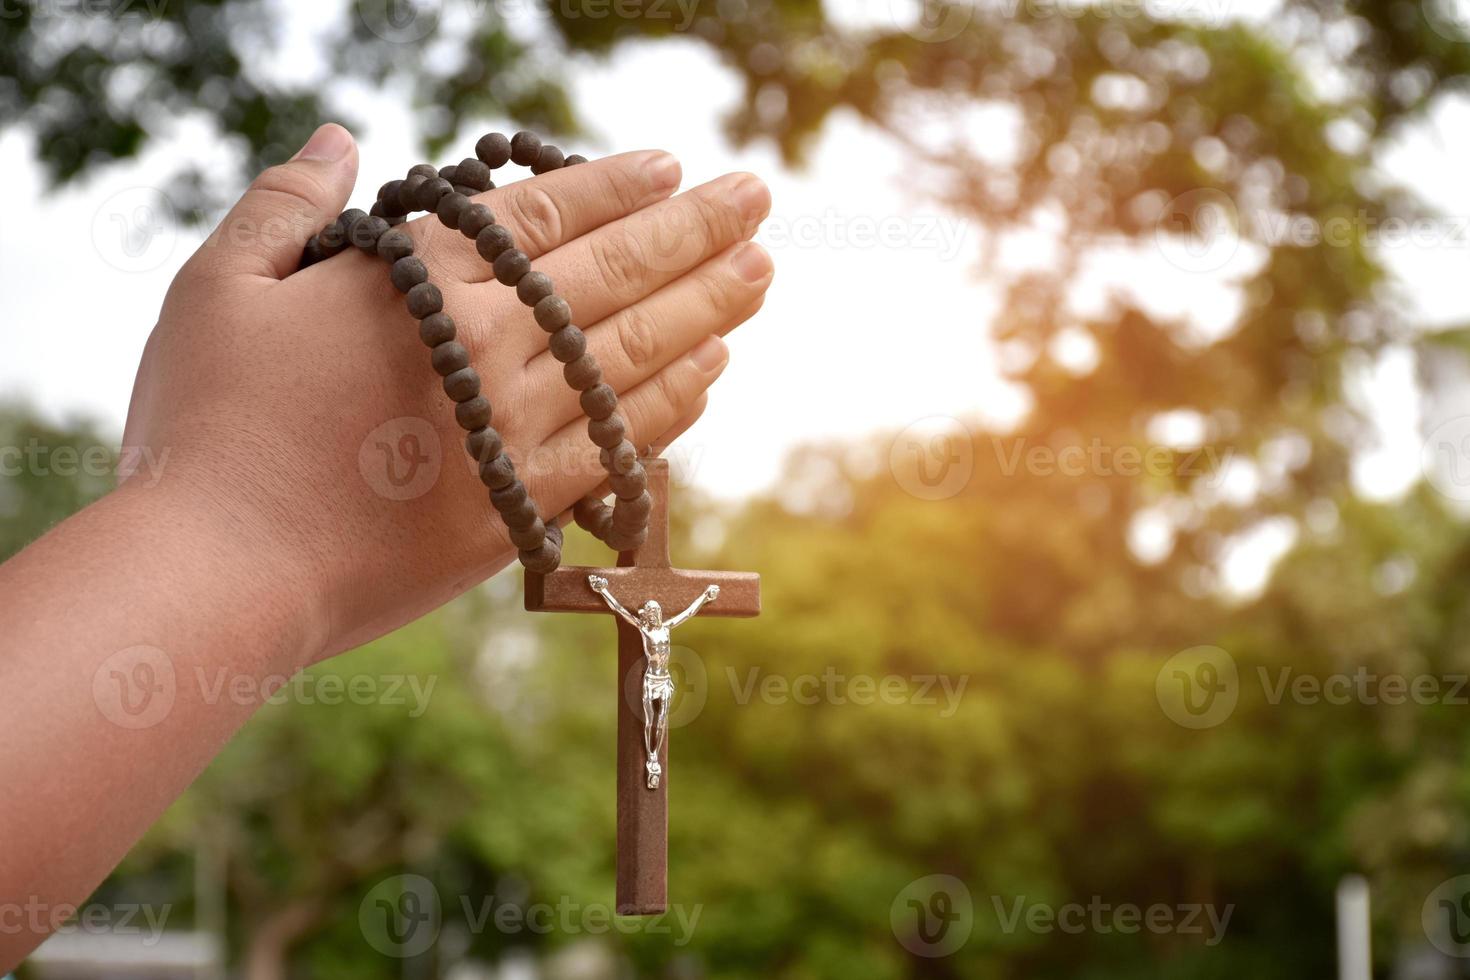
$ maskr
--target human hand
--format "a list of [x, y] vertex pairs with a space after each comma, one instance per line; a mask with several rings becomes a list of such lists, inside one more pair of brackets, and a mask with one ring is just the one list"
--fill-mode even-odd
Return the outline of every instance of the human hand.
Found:
[[[357, 151], [345, 129], [326, 125], [294, 160], [264, 173], [174, 281], [143, 357], [123, 443], [169, 455], [161, 484], [210, 502], [240, 546], [218, 560], [250, 563], [309, 626], [303, 664], [357, 645], [423, 614], [505, 566], [516, 554], [478, 479], [427, 353], [382, 261], [353, 249], [296, 273], [304, 241], [345, 207], [357, 168]], [[731, 174], [672, 198], [680, 168], [668, 154], [639, 151], [567, 168], [479, 195], [567, 300], [619, 401], [634, 445], [665, 444], [695, 421], [728, 355], [719, 338], [758, 311], [772, 274], [769, 257], [749, 240], [769, 208], [769, 193], [753, 175]], [[511, 289], [495, 282], [471, 243], [429, 215], [406, 224], [494, 406], [494, 424], [544, 518], [559, 514], [604, 478], [577, 399], [546, 347], [546, 338]]]

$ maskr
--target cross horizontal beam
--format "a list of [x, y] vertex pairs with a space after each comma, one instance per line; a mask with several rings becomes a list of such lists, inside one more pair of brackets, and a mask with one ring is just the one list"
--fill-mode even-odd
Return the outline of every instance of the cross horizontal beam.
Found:
[[595, 574], [607, 577], [610, 591], [630, 608], [635, 608], [650, 598], [657, 598], [669, 615], [687, 607], [712, 583], [720, 586], [719, 599], [704, 606], [698, 617], [754, 617], [760, 614], [760, 575], [755, 573], [635, 567], [599, 568], [574, 566], [562, 568], [548, 575], [526, 575], [525, 608], [529, 611], [597, 613], [608, 614], [608, 606], [588, 585], [588, 575]]

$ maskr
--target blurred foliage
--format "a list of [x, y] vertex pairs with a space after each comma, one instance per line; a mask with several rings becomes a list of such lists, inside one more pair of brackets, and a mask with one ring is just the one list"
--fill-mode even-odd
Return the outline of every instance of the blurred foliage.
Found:
[[[526, 948], [569, 975], [589, 947], [643, 976], [1293, 978], [1333, 972], [1332, 890], [1344, 872], [1362, 871], [1373, 884], [1378, 975], [1425, 945], [1419, 910], [1436, 883], [1465, 870], [1470, 848], [1470, 745], [1460, 704], [1316, 703], [1272, 694], [1278, 676], [1454, 677], [1466, 674], [1470, 537], [1426, 486], [1391, 504], [1354, 499], [1348, 468], [1373, 439], [1349, 382], [1386, 349], [1411, 351], [1426, 369], [1461, 362], [1465, 333], [1421, 331], [1363, 235], [1344, 243], [1281, 244], [1271, 221], [1348, 219], [1364, 227], [1433, 210], [1374, 166], [1385, 146], [1441, 99], [1464, 91], [1470, 44], [1439, 3], [1288, 0], [1266, 20], [1124, 17], [1048, 4], [927, 5], [920, 20], [857, 25], [808, 0], [727, 0], [711, 5], [631, 4], [640, 16], [599, 16], [582, 0], [546, 6], [557, 44], [527, 45], [485, 4], [468, 31], [451, 30], [457, 4], [422, 5], [387, 28], [353, 4], [323, 62], [350, 79], [411, 78], [431, 148], [472, 119], [499, 114], [565, 131], [577, 123], [554, 79], [570, 54], [682, 41], [708, 45], [746, 84], [729, 125], [734, 140], [771, 139], [797, 164], [834, 112], [854, 112], [912, 150], [913, 181], [989, 231], [994, 255], [1009, 231], [1048, 226], [1057, 252], [1046, 268], [1012, 276], [985, 262], [1006, 290], [997, 339], [1032, 407], [1015, 429], [877, 461], [864, 446], [814, 446], [794, 457], [779, 494], [723, 516], [680, 500], [683, 563], [761, 569], [767, 610], [758, 621], [684, 626], [686, 688], [705, 688], [704, 708], [676, 732], [670, 892], [701, 915], [687, 946], [660, 935], [466, 928], [468, 902], [611, 904], [613, 876], [611, 626], [597, 617], [520, 617], [511, 576], [395, 636], [313, 670], [313, 676], [436, 678], [430, 706], [291, 703], [264, 709], [117, 875], [172, 890], [202, 861], [225, 897], [232, 955], [258, 976], [425, 975], [462, 957], [491, 962]], [[324, 86], [273, 84], [241, 55], [271, 36], [265, 3], [174, 3], [144, 31], [34, 14], [0, 21], [0, 120], [29, 127], [58, 180], [137, 152], [168, 115], [200, 111], [244, 144], [247, 169], [286, 155], [330, 108]], [[1149, 314], [1135, 292], [1117, 289], [1100, 310], [1079, 306], [1074, 283], [1098, 256], [1207, 244], [1206, 201], [1229, 201], [1242, 250], [1260, 256], [1233, 283], [1241, 310], [1222, 336]], [[1226, 941], [1209, 947], [1199, 935], [1008, 931], [996, 904], [1087, 902], [1231, 906]], [[402, 872], [428, 876], [445, 904], [440, 945], [406, 965], [365, 945], [357, 912], [383, 878]], [[953, 957], [923, 960], [895, 941], [889, 909], [910, 881], [939, 872], [965, 880], [975, 898], [974, 935]], [[1240, 675], [1238, 706], [1218, 726], [1195, 731], [1170, 721], [1155, 686], [1167, 657], [1203, 643], [1228, 651]], [[763, 696], [760, 683], [833, 675], [851, 680], [937, 676], [963, 692], [956, 703], [857, 704]], [[1158, 423], [1171, 416], [1198, 430], [1162, 471], [1055, 473], [1012, 462], [1030, 447], [1159, 450]], [[1221, 565], [1242, 535], [1285, 520], [1296, 540], [1260, 597], [1234, 605], [1220, 595]], [[67, 484], [8, 481], [7, 535], [32, 536], [88, 492]], [[965, 489], [942, 502], [913, 495], [917, 471], [959, 451], [975, 465]], [[1008, 158], [974, 141], [973, 109], [1001, 109], [1021, 136]], [[1254, 494], [1224, 493], [1225, 461], [1254, 475]], [[1167, 545], [1143, 561], [1136, 535], [1150, 521]], [[724, 520], [723, 546], [700, 550], [697, 529]], [[1057, 353], [1079, 343], [1092, 354], [1082, 368]]]

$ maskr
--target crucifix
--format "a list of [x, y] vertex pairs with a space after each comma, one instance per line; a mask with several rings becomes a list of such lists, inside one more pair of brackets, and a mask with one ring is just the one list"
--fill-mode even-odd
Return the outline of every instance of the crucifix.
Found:
[[[616, 568], [563, 567], [547, 574], [525, 574], [525, 608], [530, 611], [616, 613], [618, 638], [617, 833], [616, 911], [620, 915], [661, 914], [667, 907], [667, 835], [668, 745], [665, 735], [673, 681], [668, 671], [669, 630], [691, 616], [753, 617], [760, 613], [760, 585], [757, 573], [682, 570], [671, 566], [668, 538], [668, 461], [656, 458], [643, 461], [653, 502], [645, 543], [636, 550], [620, 554]], [[644, 692], [639, 706], [623, 695], [632, 675], [642, 680], [632, 688]], [[663, 610], [675, 611], [666, 621]]]

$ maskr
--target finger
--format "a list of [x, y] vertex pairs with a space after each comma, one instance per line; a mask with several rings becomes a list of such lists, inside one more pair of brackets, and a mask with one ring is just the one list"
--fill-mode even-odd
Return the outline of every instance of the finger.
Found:
[[[619, 154], [520, 180], [474, 196], [472, 200], [490, 206], [498, 222], [513, 234], [517, 247], [534, 260], [561, 245], [673, 194], [683, 175], [677, 158], [660, 149]], [[479, 283], [493, 279], [490, 265], [459, 231], [445, 227], [436, 215], [426, 215], [403, 226], [410, 230], [431, 268], [450, 281]]]
[[[674, 361], [710, 335], [725, 335], [756, 313], [774, 272], [770, 256], [760, 245], [748, 242], [733, 246], [690, 273], [587, 329], [586, 347], [602, 368], [604, 381], [619, 392], [628, 391]], [[563, 382], [563, 364], [545, 350], [529, 366], [533, 388], [553, 400], [547, 415], [558, 427], [582, 414], [578, 393]]]
[[[770, 194], [763, 181], [751, 174], [731, 174], [629, 215], [559, 247], [535, 265], [552, 279], [557, 293], [570, 305], [574, 324], [595, 323], [683, 275], [722, 250], [753, 235], [770, 208]], [[545, 337], [527, 322], [526, 327], [507, 332], [507, 344], [524, 344], [525, 361], [546, 344]], [[504, 289], [500, 284], [488, 284], [480, 289]], [[481, 305], [477, 299], [470, 299], [470, 305]]]
[[342, 211], [353, 186], [358, 166], [358, 149], [349, 131], [331, 122], [320, 127], [292, 160], [262, 172], [194, 257], [212, 275], [261, 277], [276, 280], [284, 278], [298, 268], [306, 241]]
[[[681, 436], [701, 418], [708, 405], [708, 391], [698, 396], [689, 410], [663, 433], [652, 441], [650, 456], [662, 456], [674, 443]], [[607, 480], [603, 479], [592, 489], [575, 494], [570, 498], [574, 502], [589, 494], [605, 499], [612, 491]], [[558, 515], [558, 522], [565, 528], [569, 528], [573, 522], [572, 507], [564, 507]]]

